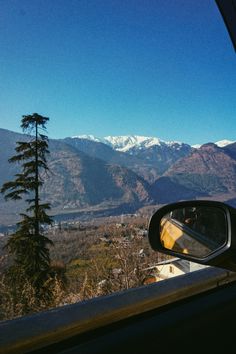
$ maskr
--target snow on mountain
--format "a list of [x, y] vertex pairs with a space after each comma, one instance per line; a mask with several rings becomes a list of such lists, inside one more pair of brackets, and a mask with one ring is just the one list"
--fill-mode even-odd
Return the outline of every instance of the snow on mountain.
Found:
[[99, 138], [92, 135], [81, 135], [77, 136], [72, 137], [74, 138], [85, 139], [97, 142], [101, 142], [106, 144], [110, 146], [114, 149], [121, 152], [127, 152], [133, 149], [138, 149], [140, 150], [149, 148], [153, 146], [165, 146], [174, 147], [178, 150], [178, 147], [182, 145], [182, 143], [175, 141], [166, 142], [156, 137], [150, 137], [134, 135], [126, 136], [107, 136], [103, 138]]
[[[224, 147], [233, 143], [235, 143], [235, 141], [228, 140], [224, 139], [214, 143], [216, 145], [219, 147]], [[205, 144], [195, 144], [197, 145], [192, 145], [192, 148], [194, 148], [198, 149], [203, 145]]]
[[114, 149], [118, 151], [125, 152], [129, 151], [131, 149], [136, 148], [141, 149], [145, 148], [149, 148], [156, 145], [159, 146], [163, 145], [172, 146], [178, 144], [178, 145], [182, 145], [182, 143], [176, 142], [175, 141], [171, 142], [166, 142], [158, 138], [154, 137], [150, 137], [134, 135], [128, 136], [107, 136], [103, 138], [97, 137], [93, 135], [77, 135], [79, 136], [74, 136], [71, 138], [78, 139], [83, 139], [97, 142], [101, 142], [106, 144], [110, 146]]
[[222, 140], [214, 143], [216, 144], [214, 145], [217, 145], [219, 147], [224, 147], [231, 144], [235, 142], [235, 141], [228, 140], [224, 139], [226, 140]]
[[[165, 141], [160, 139], [156, 137], [151, 137], [135, 135], [117, 136], [107, 136], [102, 138], [91, 135], [80, 135], [78, 136], [73, 136], [72, 138], [84, 139], [97, 142], [101, 142], [112, 147], [114, 149], [121, 152], [128, 152], [134, 149], [141, 150], [150, 148], [154, 146], [163, 146], [172, 147], [177, 150], [185, 144], [177, 141]], [[236, 141], [227, 140], [225, 139], [214, 143], [220, 147], [224, 147], [235, 142]], [[201, 144], [197, 144], [192, 146], [192, 147], [197, 149], [201, 147]]]
[[99, 138], [94, 136], [95, 135], [89, 135], [83, 134], [85, 135], [72, 136], [72, 139], [80, 139], [89, 140], [97, 142], [103, 142], [103, 140]]
[[137, 136], [134, 135], [130, 136], [108, 136], [104, 138], [104, 141], [111, 145], [114, 149], [122, 152], [126, 152], [133, 148], [140, 148], [138, 149], [144, 148], [148, 148], [154, 145], [159, 145], [160, 147], [161, 143], [165, 143], [160, 140], [160, 139], [153, 137]]

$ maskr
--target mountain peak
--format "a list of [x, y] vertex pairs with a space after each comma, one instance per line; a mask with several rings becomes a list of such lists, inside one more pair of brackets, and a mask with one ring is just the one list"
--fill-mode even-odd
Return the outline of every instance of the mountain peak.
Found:
[[[135, 149], [136, 151], [150, 148], [155, 146], [164, 147], [168, 147], [176, 149], [180, 149], [185, 145], [189, 145], [178, 141], [165, 141], [153, 136], [131, 135], [109, 136], [101, 137], [97, 137], [93, 135], [89, 134], [88, 135], [84, 134], [84, 135], [73, 136], [72, 139], [82, 139], [97, 142], [103, 143], [120, 152], [128, 152], [132, 153]], [[215, 144], [218, 147], [222, 148], [234, 143], [235, 141], [224, 139], [211, 144]], [[192, 146], [192, 148], [198, 149], [206, 144], [197, 144]]]
[[[224, 139], [219, 141], [218, 141], [214, 143], [211, 143], [211, 144], [215, 144], [217, 146], [223, 148], [221, 147], [226, 147], [228, 145], [235, 143], [236, 141], [226, 140], [228, 139]], [[198, 149], [202, 147], [203, 145], [210, 144], [210, 143], [205, 143], [207, 144], [198, 144], [192, 145], [193, 148]]]
[[162, 141], [158, 138], [154, 137], [150, 137], [134, 135], [129, 135], [131, 136], [105, 136], [104, 141], [110, 145], [116, 150], [124, 152], [126, 152], [133, 148], [146, 148], [150, 147], [154, 145], [161, 145]]
[[95, 135], [87, 134], [83, 134], [85, 135], [72, 136], [72, 139], [80, 139], [89, 140], [97, 142], [101, 142], [101, 139], [94, 136]]
[[215, 146], [216, 145], [219, 147], [224, 147], [228, 145], [232, 144], [236, 141], [230, 141], [232, 140], [223, 139], [225, 140], [221, 140], [217, 142], [215, 142]]
[[111, 147], [115, 150], [122, 152], [127, 152], [133, 149], [139, 149], [137, 150], [145, 149], [149, 148], [153, 146], [164, 146], [173, 147], [177, 148], [183, 145], [183, 143], [176, 141], [165, 141], [160, 139], [156, 137], [145, 136], [135, 135], [107, 136], [102, 138], [100, 137], [96, 137], [93, 135], [80, 135], [76, 136], [73, 136], [72, 139], [81, 139], [99, 142], [103, 143]]

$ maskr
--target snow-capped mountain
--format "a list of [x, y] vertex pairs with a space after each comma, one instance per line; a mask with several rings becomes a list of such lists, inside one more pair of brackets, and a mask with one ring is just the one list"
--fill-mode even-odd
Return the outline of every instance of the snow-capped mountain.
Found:
[[224, 147], [231, 144], [235, 143], [235, 141], [228, 140], [224, 139], [226, 140], [221, 140], [217, 142], [215, 142], [215, 146], [216, 145], [219, 147]]
[[[108, 163], [113, 163], [125, 166], [149, 181], [155, 180], [180, 159], [188, 156], [195, 150], [201, 149], [205, 144], [191, 146], [188, 144], [176, 141], [165, 141], [155, 137], [151, 137], [135, 135], [115, 136], [107, 136], [102, 138], [96, 137], [93, 135], [80, 135], [80, 136], [64, 139], [68, 144], [73, 146], [87, 154], [93, 157], [99, 158], [104, 160]], [[223, 149], [227, 149], [233, 145], [233, 141], [224, 139], [215, 143], [215, 145]]]
[[150, 148], [154, 146], [165, 146], [177, 148], [183, 145], [183, 143], [177, 141], [173, 141], [167, 142], [156, 137], [151, 137], [135, 135], [119, 136], [107, 136], [103, 138], [96, 137], [93, 135], [78, 135], [71, 138], [77, 139], [81, 139], [104, 143], [105, 144], [111, 146], [114, 150], [122, 152], [128, 152], [134, 149], [139, 150], [146, 149]]
[[[72, 212], [84, 209], [94, 212], [98, 205], [98, 210], [104, 210], [104, 216], [110, 209], [114, 208], [114, 213], [119, 212], [123, 213], [152, 203], [157, 204], [163, 204], [175, 201], [221, 195], [222, 199], [230, 197], [229, 202], [236, 206], [236, 144], [229, 140], [212, 143], [207, 143], [196, 149], [187, 144], [176, 142], [166, 142], [154, 137], [135, 136], [125, 136], [98, 138], [92, 135], [83, 135], [75, 137], [49, 141], [50, 154], [48, 160], [49, 167], [52, 172], [45, 179], [45, 184], [42, 191], [42, 198], [50, 202], [54, 209], [53, 213], [63, 214], [66, 210]], [[15, 174], [19, 173], [18, 166], [12, 166], [7, 160], [14, 154], [16, 141], [23, 141], [26, 137], [18, 133], [0, 129], [0, 141], [4, 147], [0, 156], [0, 185], [12, 179]], [[5, 212], [0, 214], [0, 225], [4, 220], [6, 206], [0, 199], [0, 210]], [[10, 217], [15, 221], [17, 210], [12, 206], [8, 208]]]
[[[217, 146], [222, 148], [232, 144], [236, 142], [236, 141], [234, 141], [223, 139], [225, 140], [221, 140], [214, 143], [216, 146], [217, 144]], [[205, 144], [195, 144], [197, 145], [192, 145], [192, 148], [198, 149]]]
[[87, 154], [93, 157], [100, 158], [110, 163], [115, 163], [127, 167], [140, 175], [149, 181], [154, 180], [170, 167], [174, 163], [179, 159], [189, 154], [192, 150], [190, 145], [174, 141], [170, 142], [166, 142], [156, 137], [150, 137], [134, 135], [128, 136], [107, 136], [103, 138], [98, 138], [92, 135], [83, 135], [64, 139], [66, 143], [73, 146]]
[[93, 135], [89, 135], [83, 134], [85, 135], [73, 136], [72, 139], [81, 139], [93, 141], [98, 142], [103, 142], [103, 139], [101, 138], [96, 137]]
[[201, 146], [201, 144], [196, 144], [191, 146], [193, 147], [191, 148], [199, 149]]
[[109, 144], [111, 146], [116, 150], [124, 152], [128, 152], [130, 149], [135, 148], [148, 148], [154, 145], [156, 145], [160, 146], [161, 144], [161, 140], [157, 138], [153, 137], [137, 136], [134, 135], [130, 136], [108, 136], [104, 138], [105, 142]]
[[120, 151], [124, 152], [128, 152], [133, 149], [140, 149], [138, 150], [150, 148], [154, 146], [161, 146], [165, 145], [169, 146], [173, 146], [177, 144], [181, 145], [181, 143], [177, 142], [166, 142], [156, 137], [150, 137], [142, 136], [133, 135], [129, 136], [108, 136], [104, 138], [104, 141], [111, 145], [114, 149]]

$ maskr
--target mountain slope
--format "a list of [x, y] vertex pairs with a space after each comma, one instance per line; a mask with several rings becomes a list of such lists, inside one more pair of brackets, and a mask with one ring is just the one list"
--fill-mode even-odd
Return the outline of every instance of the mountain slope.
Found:
[[155, 181], [159, 177], [174, 163], [183, 157], [189, 155], [192, 149], [189, 145], [176, 142], [167, 143], [160, 140], [161, 139], [136, 136], [105, 137], [100, 142], [98, 138], [88, 136], [83, 136], [81, 137], [67, 138], [63, 141], [93, 157], [98, 157], [109, 163], [116, 164], [127, 167], [151, 183]]
[[212, 143], [201, 145], [201, 148], [195, 150], [188, 156], [180, 160], [171, 167], [164, 175], [168, 177], [173, 181], [194, 191], [202, 193], [208, 193], [212, 195], [220, 193], [236, 193], [236, 160], [229, 155], [233, 155], [233, 150], [228, 148], [221, 148]]
[[[113, 147], [96, 139], [80, 138], [76, 137], [49, 141], [49, 149], [51, 153], [48, 159], [49, 173], [42, 177], [45, 182], [41, 192], [42, 199], [51, 203], [54, 214], [97, 210], [101, 211], [120, 209], [120, 212], [152, 204], [163, 204], [184, 199], [209, 198], [220, 195], [221, 200], [229, 200], [235, 204], [236, 188], [236, 143], [229, 144], [224, 143], [222, 148], [210, 142], [195, 150], [187, 144], [177, 143], [166, 143], [159, 140], [134, 137], [130, 140], [120, 139], [119, 148], [125, 148], [126, 152], [118, 151]], [[12, 180], [19, 169], [18, 165], [8, 163], [8, 159], [15, 154], [16, 141], [26, 141], [29, 136], [0, 129], [0, 185], [7, 181]], [[17, 214], [26, 207], [23, 202], [16, 203], [12, 202], [5, 203], [0, 194], [0, 224], [17, 221]], [[114, 145], [117, 139], [110, 139]]]
[[[17, 173], [18, 169], [17, 165], [15, 164], [10, 164], [9, 165], [8, 160], [11, 156], [15, 155], [15, 150], [16, 142], [21, 140], [23, 136], [22, 134], [13, 132], [5, 129], [0, 129], [0, 186], [5, 182], [9, 180], [13, 175]], [[24, 135], [24, 139], [27, 139], [28, 137]]]
[[118, 151], [109, 145], [99, 141], [85, 138], [76, 137], [74, 138], [65, 138], [63, 141], [70, 145], [92, 157], [101, 159], [110, 164], [116, 164], [127, 168], [131, 170], [149, 182], [152, 182], [158, 178], [161, 174], [161, 172], [158, 165], [154, 165], [143, 159], [137, 156], [133, 156], [127, 153]]
[[173, 142], [172, 144], [168, 144], [160, 142], [160, 144], [156, 145], [151, 145], [150, 147], [144, 148], [134, 147], [129, 150], [129, 153], [143, 161], [148, 161], [149, 165], [153, 167], [158, 166], [158, 170], [160, 175], [161, 175], [171, 166], [179, 160], [189, 155], [193, 150], [189, 145], [181, 143], [177, 143]]
[[236, 141], [235, 143], [229, 144], [223, 148], [224, 152], [229, 155], [232, 159], [236, 160]]
[[166, 176], [167, 177], [160, 177], [151, 187], [151, 193], [152, 197], [156, 204], [164, 204], [176, 202], [182, 200], [190, 200], [198, 198], [203, 198], [208, 196], [208, 194], [203, 192], [196, 191], [189, 188]]
[[[50, 156], [48, 158], [48, 164], [50, 172], [42, 176], [45, 182], [41, 192], [42, 200], [48, 201], [52, 206], [54, 212], [60, 212], [63, 210], [69, 210], [87, 208], [97, 205], [105, 208], [108, 207], [120, 206], [127, 203], [138, 206], [149, 201], [150, 201], [149, 190], [149, 185], [144, 179], [128, 169], [119, 165], [107, 164], [104, 160], [92, 157], [63, 142], [55, 140], [50, 140], [49, 143]], [[19, 171], [16, 166], [13, 170], [8, 160], [14, 153], [15, 143], [19, 140], [23, 141], [27, 138], [21, 134], [7, 133], [4, 141], [4, 152], [0, 153], [0, 162], [1, 170], [6, 172], [2, 178], [1, 184], [14, 178], [15, 173]], [[12, 215], [18, 212], [23, 203], [6, 203], [1, 196], [0, 201], [0, 210], [7, 208]], [[4, 221], [0, 217], [0, 223]]]
[[121, 203], [126, 202], [144, 202], [148, 197], [148, 184], [140, 177], [131, 171], [118, 165], [106, 164], [102, 159], [98, 159], [87, 155], [68, 145], [57, 141], [50, 141], [50, 152], [49, 167], [52, 172], [47, 178], [43, 191], [46, 196], [55, 203], [59, 203], [67, 207], [73, 208], [78, 207], [85, 207], [102, 203], [109, 202]]

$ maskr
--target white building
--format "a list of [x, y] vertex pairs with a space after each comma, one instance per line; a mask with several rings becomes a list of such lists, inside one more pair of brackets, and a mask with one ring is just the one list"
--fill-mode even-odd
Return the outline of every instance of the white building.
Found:
[[149, 272], [149, 274], [145, 280], [144, 283], [146, 284], [166, 279], [194, 271], [207, 267], [207, 266], [185, 260], [178, 258], [174, 258], [160, 262], [154, 266], [152, 267], [147, 268], [144, 270]]

